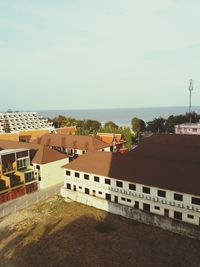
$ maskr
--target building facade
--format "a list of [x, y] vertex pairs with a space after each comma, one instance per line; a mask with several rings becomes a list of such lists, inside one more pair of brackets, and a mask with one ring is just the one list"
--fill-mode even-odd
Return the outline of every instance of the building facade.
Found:
[[[93, 198], [95, 204], [97, 199], [102, 199], [101, 206], [96, 207], [109, 211], [109, 202], [113, 202], [122, 205], [136, 209], [192, 224], [200, 226], [200, 181], [198, 175], [200, 166], [199, 164], [183, 161], [160, 159], [154, 159], [132, 153], [124, 155], [113, 153], [92, 152], [94, 153], [88, 153], [74, 161], [64, 166], [64, 186], [61, 190], [62, 196], [71, 198], [76, 201], [81, 201], [89, 196]], [[96, 206], [90, 201], [86, 201], [83, 203], [90, 203], [89, 205]]]
[[181, 134], [196, 135], [200, 135], [200, 123], [182, 123], [184, 124], [176, 125], [175, 128], [175, 134]]
[[42, 130], [47, 129], [45, 130], [53, 131], [54, 129], [51, 122], [48, 122], [48, 120], [39, 115], [37, 112], [10, 112], [12, 113], [6, 112], [8, 113], [0, 113], [0, 133], [13, 133], [26, 130], [35, 130], [37, 129]]
[[31, 168], [30, 159], [30, 151], [27, 149], [20, 148], [22, 149], [6, 149], [0, 151], [0, 203], [10, 200], [23, 195], [27, 193], [27, 194], [38, 190], [38, 185], [37, 180], [34, 174], [34, 172]]

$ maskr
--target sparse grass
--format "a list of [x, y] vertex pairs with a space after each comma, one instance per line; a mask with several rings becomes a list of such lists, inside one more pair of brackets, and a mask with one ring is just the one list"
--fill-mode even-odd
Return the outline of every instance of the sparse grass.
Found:
[[99, 232], [105, 233], [109, 233], [115, 231], [115, 228], [114, 223], [108, 220], [106, 220], [99, 222], [95, 227], [95, 229]]
[[187, 238], [149, 226], [93, 208], [74, 202], [66, 203], [61, 197], [49, 198], [49, 199], [27, 209], [15, 213], [0, 221], [0, 266], [7, 267], [41, 267], [45, 266], [52, 267], [66, 267], [87, 266], [92, 267], [115, 266], [154, 267], [195, 267], [200, 266], [200, 242]]

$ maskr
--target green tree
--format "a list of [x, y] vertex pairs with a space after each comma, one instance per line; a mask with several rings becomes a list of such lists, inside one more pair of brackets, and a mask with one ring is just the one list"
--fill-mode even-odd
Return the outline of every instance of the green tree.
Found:
[[125, 127], [123, 130], [123, 134], [126, 141], [126, 142], [125, 146], [130, 150], [132, 146], [133, 138], [133, 137], [131, 133], [131, 129], [129, 127]]
[[111, 121], [109, 121], [105, 123], [104, 127], [106, 127], [114, 129], [118, 129], [120, 127], [118, 125]]
[[147, 126], [146, 128], [147, 130], [155, 133], [156, 132], [165, 132], [165, 124], [166, 120], [164, 118], [160, 117], [158, 118], [154, 118], [152, 121], [148, 122], [147, 121]]
[[144, 121], [139, 118], [135, 117], [131, 120], [132, 129], [135, 135], [139, 135], [140, 133], [144, 131], [146, 126]]

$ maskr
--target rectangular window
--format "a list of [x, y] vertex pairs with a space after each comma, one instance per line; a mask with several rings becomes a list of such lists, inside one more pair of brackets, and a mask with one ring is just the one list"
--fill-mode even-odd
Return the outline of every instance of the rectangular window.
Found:
[[79, 173], [77, 172], [75, 172], [75, 177], [78, 178], [79, 178]]
[[137, 201], [135, 201], [134, 207], [135, 209], [139, 209], [139, 202]]
[[111, 194], [106, 193], [105, 196], [106, 200], [112, 201], [111, 200]]
[[97, 192], [102, 195], [102, 192], [101, 191]]
[[121, 187], [122, 188], [123, 187], [123, 183], [120, 181], [116, 181], [116, 185], [117, 187]]
[[192, 197], [192, 204], [199, 205], [200, 205], [200, 198]]
[[190, 219], [194, 219], [194, 216], [189, 214], [186, 216]]
[[71, 189], [71, 184], [67, 183], [66, 185], [67, 189]]
[[150, 188], [148, 187], [143, 187], [143, 193], [150, 194]]
[[166, 197], [166, 191], [160, 190], [158, 190], [157, 193], [158, 196], [161, 197]]
[[175, 193], [174, 194], [174, 200], [181, 201], [183, 201], [183, 195]]
[[122, 201], [126, 201], [126, 198], [122, 197], [121, 199]]
[[95, 182], [99, 182], [99, 177], [95, 176], [94, 176], [94, 180]]
[[153, 207], [157, 210], [160, 210], [160, 207], [158, 206]]
[[82, 187], [80, 186], [77, 188], [82, 189]]
[[151, 212], [150, 211], [150, 204], [143, 203], [143, 210]]
[[85, 194], [90, 194], [90, 190], [87, 188], [85, 188]]
[[84, 179], [89, 180], [89, 175], [88, 174], [84, 174]]
[[136, 188], [136, 185], [134, 184], [129, 184], [129, 190], [134, 190], [135, 192]]
[[180, 212], [174, 211], [174, 219], [181, 220], [182, 220], [182, 213]]
[[127, 202], [131, 203], [131, 199], [128, 199], [127, 197]]
[[36, 165], [36, 169], [39, 170], [40, 170], [40, 165]]
[[66, 173], [67, 176], [70, 176], [71, 172], [70, 174], [70, 171], [67, 170]]
[[109, 186], [111, 182], [110, 179], [105, 178], [105, 184], [109, 184]]

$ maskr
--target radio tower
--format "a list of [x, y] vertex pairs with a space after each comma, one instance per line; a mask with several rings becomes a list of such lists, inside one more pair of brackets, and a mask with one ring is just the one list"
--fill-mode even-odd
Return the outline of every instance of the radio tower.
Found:
[[191, 79], [189, 81], [189, 122], [191, 123], [192, 118], [191, 117], [191, 93], [192, 95], [194, 81]]

